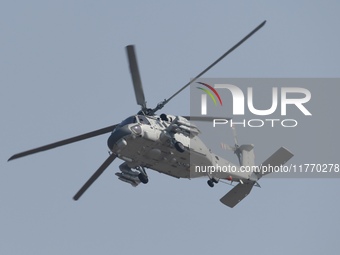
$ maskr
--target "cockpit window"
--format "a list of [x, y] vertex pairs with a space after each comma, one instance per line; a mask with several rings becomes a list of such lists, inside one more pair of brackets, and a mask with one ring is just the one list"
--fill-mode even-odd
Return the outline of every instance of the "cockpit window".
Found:
[[148, 119], [143, 115], [139, 115], [137, 116], [139, 123], [143, 124], [150, 125], [150, 123]]
[[132, 117], [129, 117], [121, 122], [119, 125], [120, 126], [124, 126], [129, 124], [136, 123], [136, 119], [135, 116], [130, 116]]

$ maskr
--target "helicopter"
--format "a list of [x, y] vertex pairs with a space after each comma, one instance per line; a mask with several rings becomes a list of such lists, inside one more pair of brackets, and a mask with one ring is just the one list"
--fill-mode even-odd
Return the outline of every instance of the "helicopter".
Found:
[[[142, 108], [137, 113], [130, 116], [118, 124], [113, 125], [80, 135], [19, 153], [10, 157], [8, 161], [94, 137], [105, 134], [111, 133], [107, 141], [110, 155], [72, 198], [77, 201], [84, 193], [110, 165], [117, 158], [123, 161], [116, 175], [118, 179], [135, 187], [141, 183], [145, 184], [149, 181], [146, 169], [150, 169], [177, 178], [187, 178], [208, 177], [208, 184], [211, 188], [220, 181], [229, 181], [239, 183], [220, 199], [222, 203], [232, 208], [248, 195], [254, 186], [260, 186], [257, 181], [269, 172], [260, 171], [266, 166], [281, 166], [294, 155], [282, 146], [260, 166], [255, 169], [259, 170], [241, 171], [241, 167], [254, 167], [254, 145], [248, 144], [239, 146], [235, 135], [235, 147], [223, 146], [232, 150], [238, 157], [240, 166], [236, 166], [211, 151], [199, 137], [200, 129], [191, 121], [211, 121], [215, 117], [197, 116], [177, 116], [163, 113], [159, 115], [155, 114], [183, 90], [189, 86], [254, 34], [265, 25], [266, 21], [265, 20], [219, 58], [169, 98], [162, 101], [154, 108], [147, 107], [139, 71], [134, 45], [125, 46], [137, 104]], [[219, 165], [226, 167], [230, 170], [220, 172], [196, 171], [198, 166], [206, 167]]]

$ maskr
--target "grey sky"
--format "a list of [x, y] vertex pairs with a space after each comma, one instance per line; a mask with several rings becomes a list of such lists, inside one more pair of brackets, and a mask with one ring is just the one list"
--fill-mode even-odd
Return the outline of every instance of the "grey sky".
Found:
[[[77, 203], [71, 199], [73, 195], [107, 157], [106, 135], [8, 163], [7, 159], [14, 153], [116, 123], [138, 110], [133, 93], [124, 47], [128, 44], [135, 44], [146, 97], [149, 105], [153, 106], [173, 93], [212, 62], [262, 21], [267, 20], [265, 27], [208, 73], [207, 77], [339, 77], [340, 39], [338, 33], [340, 5], [338, 1], [287, 1], [280, 3], [272, 1], [180, 1], [169, 3], [157, 1], [126, 1], [122, 3], [106, 1], [1, 1], [0, 6], [1, 45], [0, 50], [0, 108], [2, 119], [0, 155], [0, 197], [1, 201], [0, 220], [0, 254], [7, 254], [160, 254], [254, 253], [269, 254], [307, 254], [334, 253], [338, 242], [340, 208], [337, 196], [340, 192], [339, 179], [261, 179], [262, 189], [256, 189], [233, 210], [223, 205], [218, 201], [231, 187], [219, 184], [213, 189], [209, 188], [204, 180], [178, 180], [149, 170], [150, 181], [148, 185], [141, 185], [136, 188], [119, 181], [114, 174], [120, 162], [115, 162]], [[168, 104], [164, 111], [173, 114], [189, 114], [189, 89]], [[304, 150], [297, 139], [291, 150]], [[280, 136], [275, 143], [279, 147], [288, 138]], [[263, 139], [263, 143], [254, 145], [264, 149], [270, 141]], [[318, 133], [310, 133], [310, 139], [324, 135], [322, 130]], [[332, 104], [338, 108], [340, 104], [325, 100], [319, 104]], [[320, 155], [327, 154], [325, 148], [319, 148]], [[338, 136], [334, 135], [333, 145], [339, 142]], [[326, 122], [338, 115], [336, 110]], [[234, 160], [234, 155], [225, 154]]]

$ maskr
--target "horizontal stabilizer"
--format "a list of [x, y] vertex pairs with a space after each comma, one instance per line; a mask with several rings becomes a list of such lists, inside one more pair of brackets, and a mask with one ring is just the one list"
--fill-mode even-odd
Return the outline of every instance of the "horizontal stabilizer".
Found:
[[255, 183], [256, 182], [251, 182], [249, 183], [243, 183], [245, 184], [240, 183], [231, 190], [224, 196], [220, 199], [221, 202], [226, 205], [232, 208], [236, 205], [248, 195], [253, 187]]
[[[266, 160], [262, 163], [257, 174], [257, 175], [259, 179], [263, 176], [272, 172], [270, 169], [272, 169], [275, 167], [283, 165], [291, 158], [294, 156], [292, 153], [285, 148], [283, 147], [281, 147], [272, 155]], [[263, 168], [266, 167], [266, 169]]]

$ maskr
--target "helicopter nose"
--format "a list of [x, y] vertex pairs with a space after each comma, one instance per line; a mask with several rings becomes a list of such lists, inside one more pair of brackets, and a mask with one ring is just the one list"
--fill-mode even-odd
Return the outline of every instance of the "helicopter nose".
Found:
[[108, 139], [107, 144], [110, 150], [112, 150], [115, 144], [121, 139], [128, 135], [131, 135], [131, 133], [130, 129], [126, 126], [122, 127], [118, 127], [113, 131]]

